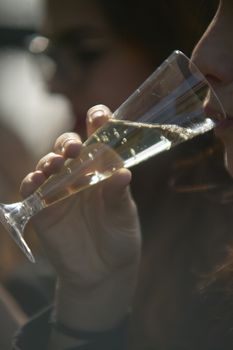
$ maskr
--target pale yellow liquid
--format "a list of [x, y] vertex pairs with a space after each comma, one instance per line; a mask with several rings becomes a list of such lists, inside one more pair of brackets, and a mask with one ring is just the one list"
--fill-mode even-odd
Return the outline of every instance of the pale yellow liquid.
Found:
[[62, 171], [57, 174], [50, 177], [37, 191], [45, 206], [50, 205], [103, 180], [109, 177], [117, 170], [123, 167], [129, 168], [145, 160], [182, 142], [190, 139], [198, 134], [203, 133], [212, 128], [212, 124], [207, 122], [200, 125], [198, 130], [188, 129], [174, 125], [167, 125], [138, 123], [122, 120], [116, 120], [112, 119], [101, 128], [86, 141], [80, 156], [76, 159], [67, 161]]

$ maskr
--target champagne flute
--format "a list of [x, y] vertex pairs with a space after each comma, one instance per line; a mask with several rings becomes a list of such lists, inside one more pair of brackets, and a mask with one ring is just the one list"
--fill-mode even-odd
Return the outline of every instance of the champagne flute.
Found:
[[52, 175], [31, 195], [21, 202], [10, 204], [0, 204], [0, 221], [10, 233], [12, 237], [30, 260], [34, 262], [34, 257], [23, 237], [25, 227], [30, 218], [43, 209], [109, 177], [116, 171], [123, 167], [129, 168], [161, 152], [165, 151], [178, 144], [211, 130], [217, 122], [226, 117], [222, 106], [212, 88], [200, 72], [181, 51], [175, 50], [113, 114], [112, 118], [87, 139], [79, 156], [75, 159], [68, 159], [59, 173]]

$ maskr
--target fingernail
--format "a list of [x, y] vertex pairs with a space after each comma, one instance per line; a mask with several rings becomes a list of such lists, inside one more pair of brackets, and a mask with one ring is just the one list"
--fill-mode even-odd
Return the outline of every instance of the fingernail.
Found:
[[106, 106], [100, 105], [99, 106], [95, 106], [89, 109], [87, 113], [88, 119], [91, 124], [95, 119], [96, 119], [104, 117], [108, 117], [109, 116], [111, 112], [110, 111]]
[[88, 115], [90, 120], [91, 120], [91, 121], [95, 119], [103, 116], [104, 114], [102, 110], [96, 110], [92, 112]]
[[69, 148], [70, 146], [71, 145], [77, 145], [78, 141], [77, 143], [77, 139], [69, 139], [67, 140], [66, 140], [62, 143], [61, 148], [61, 152], [63, 155], [66, 150], [68, 146]]

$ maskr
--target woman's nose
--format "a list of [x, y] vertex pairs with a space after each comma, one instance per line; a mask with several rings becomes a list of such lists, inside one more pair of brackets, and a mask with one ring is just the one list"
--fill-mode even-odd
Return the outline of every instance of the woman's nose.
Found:
[[221, 84], [222, 85], [228, 84], [229, 82], [233, 81], [233, 72], [232, 57], [229, 56], [229, 49], [228, 44], [224, 39], [223, 41], [224, 36], [222, 32], [222, 26], [217, 23], [219, 22], [213, 22], [209, 27], [200, 40], [194, 49], [192, 55], [191, 59], [194, 63], [212, 84], [215, 85]]

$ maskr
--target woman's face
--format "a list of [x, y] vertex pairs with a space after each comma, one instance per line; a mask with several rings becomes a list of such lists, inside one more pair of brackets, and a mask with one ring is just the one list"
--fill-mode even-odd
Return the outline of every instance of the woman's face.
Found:
[[233, 0], [221, 0], [215, 16], [204, 34], [195, 48], [192, 57], [193, 60], [210, 82], [214, 88], [226, 112], [227, 119], [218, 126], [215, 131], [216, 135], [222, 140], [225, 146], [226, 164], [228, 170], [233, 177], [233, 40], [232, 36], [233, 30]]
[[133, 45], [126, 44], [124, 41], [115, 36], [107, 20], [102, 13], [96, 0], [47, 0], [47, 15], [44, 24], [43, 32], [50, 40], [51, 45], [48, 51], [56, 64], [56, 70], [49, 84], [52, 91], [58, 93], [65, 95], [71, 103], [75, 118], [75, 124], [74, 129], [85, 138], [85, 123], [86, 113], [89, 108], [96, 104], [105, 104], [114, 110], [121, 104], [128, 95], [132, 93], [151, 72], [153, 68], [143, 53]]

